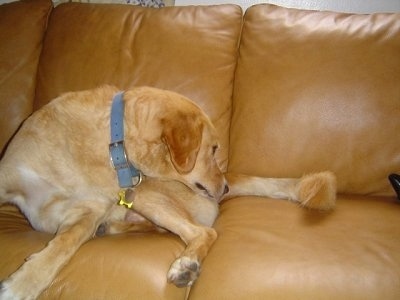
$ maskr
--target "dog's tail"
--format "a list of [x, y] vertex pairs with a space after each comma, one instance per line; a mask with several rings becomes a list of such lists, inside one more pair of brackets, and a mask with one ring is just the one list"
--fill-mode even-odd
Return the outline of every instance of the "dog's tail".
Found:
[[228, 199], [239, 196], [262, 196], [280, 199], [288, 199], [299, 203], [304, 207], [321, 210], [329, 210], [334, 208], [336, 200], [336, 176], [331, 172], [327, 171], [325, 172], [315, 173], [306, 175], [301, 178], [267, 178], [227, 173], [226, 177], [229, 187], [229, 193], [225, 195], [223, 199]]

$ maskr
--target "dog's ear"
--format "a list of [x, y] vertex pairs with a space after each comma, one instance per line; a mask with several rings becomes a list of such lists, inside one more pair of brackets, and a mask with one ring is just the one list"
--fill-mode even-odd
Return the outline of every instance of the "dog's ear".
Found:
[[162, 136], [162, 140], [167, 146], [170, 154], [171, 160], [175, 168], [179, 173], [184, 174], [189, 173], [194, 168], [202, 139], [203, 124], [193, 115], [176, 114], [176, 115], [170, 118], [162, 120], [163, 131]]

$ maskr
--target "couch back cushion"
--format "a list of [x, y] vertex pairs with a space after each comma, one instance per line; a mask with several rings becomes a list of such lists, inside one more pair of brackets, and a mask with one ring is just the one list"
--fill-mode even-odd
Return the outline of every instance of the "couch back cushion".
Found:
[[49, 0], [27, 0], [23, 1], [0, 5], [0, 110], [1, 114], [0, 123], [0, 153], [21, 123], [32, 111], [35, 89], [37, 68], [48, 16], [52, 8], [52, 2]]
[[36, 103], [36, 109], [63, 92], [80, 90], [93, 88], [103, 84], [112, 84], [122, 89], [137, 86], [146, 85], [176, 91], [194, 100], [206, 111], [219, 131], [221, 143], [220, 160], [224, 169], [227, 165], [228, 139], [234, 73], [236, 65], [237, 50], [242, 21], [242, 11], [239, 6], [229, 5], [202, 7], [168, 7], [160, 9], [149, 9], [136, 6], [68, 3], [56, 7], [50, 19], [39, 69]]
[[246, 11], [235, 83], [229, 166], [230, 171], [275, 177], [296, 177], [308, 172], [331, 170], [337, 174], [339, 192], [362, 194], [393, 195], [386, 176], [400, 169], [400, 14], [384, 14], [362, 15], [289, 9], [270, 5], [257, 5]]

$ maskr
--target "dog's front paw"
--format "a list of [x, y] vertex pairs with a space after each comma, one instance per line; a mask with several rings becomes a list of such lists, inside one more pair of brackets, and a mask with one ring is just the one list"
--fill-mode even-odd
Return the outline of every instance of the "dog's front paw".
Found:
[[180, 257], [173, 263], [169, 271], [167, 276], [168, 282], [172, 283], [179, 287], [191, 286], [199, 275], [200, 271], [200, 263], [196, 260], [191, 259], [188, 257]]
[[323, 172], [311, 174], [302, 177], [297, 187], [298, 201], [305, 207], [322, 210], [330, 210], [334, 208], [336, 200], [336, 176], [331, 172], [327, 171]]

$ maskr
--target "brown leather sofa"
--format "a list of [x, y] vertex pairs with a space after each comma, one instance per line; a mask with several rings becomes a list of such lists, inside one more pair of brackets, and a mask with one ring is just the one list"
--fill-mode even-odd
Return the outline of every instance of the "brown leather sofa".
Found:
[[[201, 276], [192, 288], [178, 288], [166, 282], [167, 269], [185, 245], [178, 237], [167, 233], [126, 234], [96, 238], [86, 243], [58, 275], [41, 299], [240, 299], [400, 299], [400, 206], [387, 179], [389, 173], [400, 173], [400, 14], [361, 15], [288, 9], [270, 5], [254, 5], [243, 14], [239, 6], [231, 5], [151, 9], [122, 5], [78, 4], [68, 3], [53, 8], [49, 0], [34, 0], [0, 5], [0, 150], [4, 147], [23, 120], [32, 112], [63, 92], [91, 88], [107, 83], [125, 89], [130, 86], [147, 85], [177, 91], [196, 101], [211, 117], [219, 131], [222, 146], [219, 157], [224, 170], [271, 177], [297, 177], [309, 172], [331, 169], [338, 177], [338, 197], [336, 209], [330, 213], [305, 210], [290, 202], [256, 197], [241, 197], [222, 203], [220, 215], [215, 224], [219, 237], [204, 262]], [[13, 206], [2, 206], [0, 210], [0, 278], [4, 278], [17, 269], [30, 254], [40, 250], [53, 236], [33, 231], [25, 219]]]

